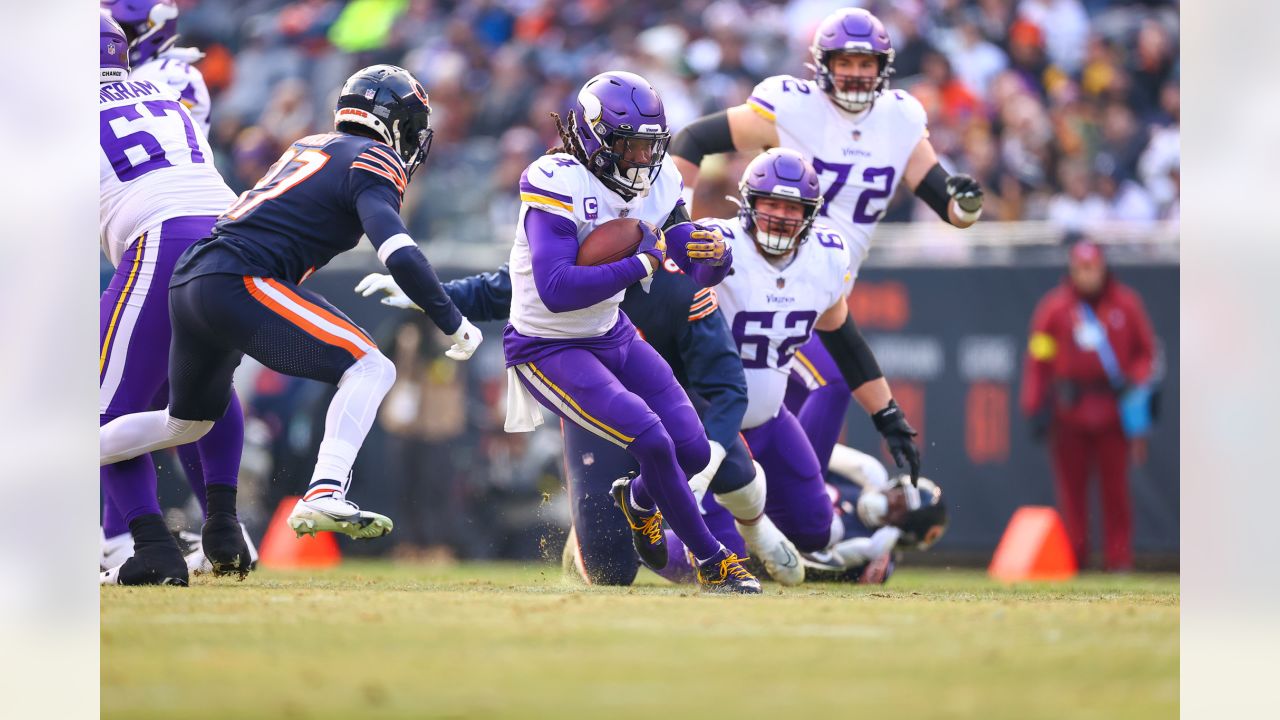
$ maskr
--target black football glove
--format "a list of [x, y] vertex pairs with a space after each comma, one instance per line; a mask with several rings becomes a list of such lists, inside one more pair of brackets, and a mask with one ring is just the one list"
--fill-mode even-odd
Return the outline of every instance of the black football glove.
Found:
[[957, 174], [949, 176], [946, 182], [946, 190], [949, 196], [956, 201], [959, 208], [968, 213], [973, 213], [982, 209], [983, 203], [983, 191], [978, 181], [968, 174]]
[[902, 468], [905, 460], [909, 466], [912, 485], [916, 486], [919, 477], [920, 463], [920, 455], [913, 439], [918, 433], [908, 423], [900, 407], [891, 399], [887, 407], [872, 415], [873, 422], [878, 432], [883, 436], [898, 467]]

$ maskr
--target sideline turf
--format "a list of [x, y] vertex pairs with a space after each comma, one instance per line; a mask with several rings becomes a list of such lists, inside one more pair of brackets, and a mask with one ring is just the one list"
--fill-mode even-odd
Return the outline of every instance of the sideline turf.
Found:
[[332, 572], [257, 572], [247, 580], [198, 580], [190, 589], [105, 587], [101, 593], [103, 718], [642, 717], [658, 720], [677, 718], [1125, 718], [1172, 717], [1178, 714], [1179, 593], [1177, 576], [1085, 577], [1068, 584], [1001, 587], [977, 572], [915, 569], [897, 573], [888, 586], [807, 585], [793, 590], [766, 583], [766, 597], [713, 598], [651, 578], [635, 588], [581, 588], [561, 580], [558, 567], [496, 564], [438, 568], [351, 562]]

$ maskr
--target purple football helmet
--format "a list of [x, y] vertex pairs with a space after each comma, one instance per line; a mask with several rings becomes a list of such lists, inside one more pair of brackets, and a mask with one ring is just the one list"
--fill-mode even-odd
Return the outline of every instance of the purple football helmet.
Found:
[[129, 60], [135, 66], [153, 58], [173, 45], [177, 37], [176, 20], [179, 12], [173, 0], [101, 0], [100, 7], [108, 12], [124, 30], [129, 42]]
[[666, 155], [670, 135], [661, 98], [647, 80], [631, 72], [612, 71], [599, 74], [587, 82], [579, 92], [573, 114], [575, 137], [588, 161], [588, 169], [608, 187], [626, 197], [644, 194], [657, 178]]
[[101, 83], [114, 82], [125, 80], [130, 72], [130, 65], [128, 57], [128, 43], [123, 30], [112, 18], [109, 13], [100, 10], [100, 57]]
[[[881, 21], [868, 11], [860, 8], [846, 8], [831, 14], [820, 23], [815, 33], [811, 49], [816, 83], [832, 100], [836, 105], [851, 112], [860, 112], [871, 107], [879, 94], [888, 87], [888, 80], [894, 71], [892, 65], [895, 53], [886, 30]], [[879, 67], [878, 75], [868, 78], [836, 77], [830, 67], [830, 59], [837, 53], [868, 54], [876, 56]]]
[[[797, 151], [784, 148], [773, 148], [759, 155], [748, 164], [739, 186], [740, 198], [735, 199], [740, 206], [739, 217], [744, 229], [753, 234], [757, 245], [766, 252], [776, 255], [785, 255], [803, 242], [823, 202], [818, 175], [809, 162]], [[803, 218], [789, 218], [761, 213], [756, 207], [756, 203], [761, 197], [798, 203], [804, 207]]]

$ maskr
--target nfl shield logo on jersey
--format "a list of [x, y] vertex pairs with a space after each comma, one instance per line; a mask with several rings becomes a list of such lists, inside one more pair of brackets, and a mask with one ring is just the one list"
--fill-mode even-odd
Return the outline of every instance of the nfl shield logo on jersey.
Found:
[[854, 129], [852, 132], [852, 139], [855, 141], [859, 141], [861, 137], [861, 131], [858, 129]]
[[776, 280], [776, 287], [779, 289], [783, 289], [786, 283], [785, 278], [779, 276]]

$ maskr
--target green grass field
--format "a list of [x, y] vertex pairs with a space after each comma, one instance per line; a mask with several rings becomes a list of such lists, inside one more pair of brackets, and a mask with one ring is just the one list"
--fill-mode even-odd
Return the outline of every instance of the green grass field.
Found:
[[438, 568], [350, 562], [333, 572], [257, 572], [246, 581], [198, 579], [190, 589], [109, 587], [102, 590], [101, 704], [104, 718], [640, 717], [901, 718], [1176, 718], [1179, 708], [1179, 590], [1177, 576], [1086, 576], [1070, 584], [1002, 587], [978, 572], [913, 569], [897, 573], [887, 587], [814, 584], [791, 590], [768, 584], [765, 597], [712, 597], [656, 580], [631, 588], [583, 588], [562, 581], [557, 566], [485, 565]]

